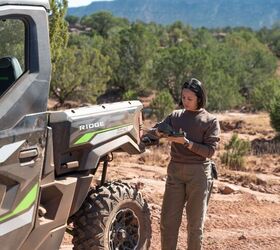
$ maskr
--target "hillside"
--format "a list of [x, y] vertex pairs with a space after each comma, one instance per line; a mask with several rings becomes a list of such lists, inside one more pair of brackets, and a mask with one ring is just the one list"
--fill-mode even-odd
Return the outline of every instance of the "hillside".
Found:
[[116, 0], [114, 1], [94, 2], [87, 6], [73, 8], [69, 8], [68, 13], [70, 15], [82, 16], [103, 10], [110, 11], [114, 15], [127, 18], [131, 21], [140, 20], [146, 22], [154, 22], [164, 24], [169, 24], [179, 20], [194, 27], [205, 27], [210, 28], [232, 26], [243, 26], [250, 27], [254, 29], [258, 29], [265, 26], [270, 27], [280, 19], [280, 0], [274, 0], [195, 0], [143, 0], [139, 1], [133, 0]]

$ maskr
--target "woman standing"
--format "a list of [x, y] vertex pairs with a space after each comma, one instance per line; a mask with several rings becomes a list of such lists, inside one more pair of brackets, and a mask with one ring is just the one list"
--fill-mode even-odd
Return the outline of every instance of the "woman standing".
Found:
[[174, 132], [184, 132], [185, 136], [168, 136], [168, 140], [171, 141], [171, 160], [168, 166], [167, 173], [167, 177], [161, 215], [161, 240], [162, 250], [176, 250], [179, 228], [181, 223], [183, 210], [185, 206], [188, 223], [188, 250], [198, 250], [202, 248], [203, 229], [207, 209], [208, 201], [213, 182], [211, 163], [210, 159], [214, 154], [218, 144], [220, 131], [219, 124], [216, 118], [204, 109], [206, 104], [206, 93], [202, 84], [199, 80], [192, 78], [191, 80], [184, 83], [181, 90], [181, 102], [183, 109], [173, 111], [163, 122], [159, 123], [155, 126], [155, 134], [159, 137], [165, 136], [160, 129], [162, 123], [168, 124]]

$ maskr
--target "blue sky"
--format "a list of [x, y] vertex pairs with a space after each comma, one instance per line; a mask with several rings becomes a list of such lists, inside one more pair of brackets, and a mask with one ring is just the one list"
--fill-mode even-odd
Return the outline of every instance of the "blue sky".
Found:
[[[68, 0], [68, 6], [71, 7], [75, 7], [88, 5], [92, 2], [97, 1], [109, 1], [107, 0]], [[112, 0], [108, 0], [110, 1]]]

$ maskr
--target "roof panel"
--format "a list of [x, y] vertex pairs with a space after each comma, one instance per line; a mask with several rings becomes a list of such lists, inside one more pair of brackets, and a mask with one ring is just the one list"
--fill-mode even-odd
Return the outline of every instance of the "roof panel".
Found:
[[48, 10], [50, 9], [49, 0], [0, 0], [0, 5], [5, 5], [9, 4], [14, 5], [21, 5], [38, 6], [42, 6]]

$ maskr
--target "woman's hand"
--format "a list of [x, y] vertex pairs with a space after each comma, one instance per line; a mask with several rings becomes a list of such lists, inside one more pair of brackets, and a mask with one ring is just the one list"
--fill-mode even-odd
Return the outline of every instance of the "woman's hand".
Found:
[[183, 136], [169, 136], [167, 137], [168, 141], [177, 143], [182, 144], [186, 144], [184, 143], [190, 141]]
[[193, 143], [183, 136], [169, 136], [167, 137], [168, 141], [176, 143], [182, 144], [186, 147], [190, 149], [191, 148]]

